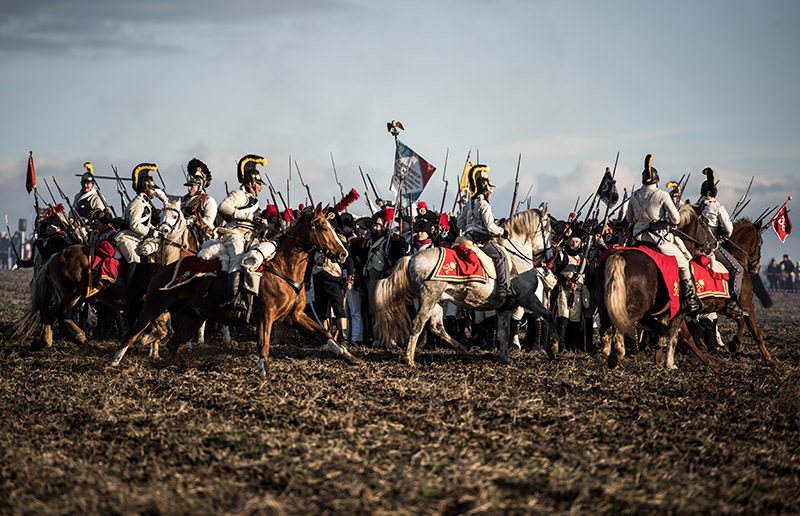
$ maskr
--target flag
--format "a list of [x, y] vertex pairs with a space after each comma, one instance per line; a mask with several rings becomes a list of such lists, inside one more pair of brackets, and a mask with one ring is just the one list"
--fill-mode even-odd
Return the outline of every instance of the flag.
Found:
[[598, 198], [609, 206], [613, 206], [619, 198], [615, 180], [613, 178], [611, 172], [607, 168], [597, 192]]
[[469, 172], [474, 165], [473, 162], [468, 159], [467, 158], [461, 178], [459, 189], [463, 197], [468, 197], [469, 193]]
[[773, 220], [772, 225], [773, 229], [780, 240], [783, 243], [788, 235], [791, 233], [792, 228], [787, 209], [785, 204], [778, 212]]
[[35, 176], [34, 163], [31, 150], [29, 157], [27, 168], [26, 188], [29, 195], [36, 186], [36, 180]]
[[414, 203], [419, 197], [436, 169], [435, 167], [430, 164], [412, 150], [397, 139], [396, 140], [395, 170], [390, 183], [390, 190], [397, 191], [402, 187], [403, 199]]

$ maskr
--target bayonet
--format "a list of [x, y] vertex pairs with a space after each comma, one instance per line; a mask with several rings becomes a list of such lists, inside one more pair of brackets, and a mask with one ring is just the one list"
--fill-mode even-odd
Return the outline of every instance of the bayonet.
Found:
[[371, 176], [367, 172], [366, 176], [371, 186], [376, 199], [376, 204], [381, 204], [378, 202], [382, 200], [382, 198], [378, 193], [373, 181], [372, 182]]
[[295, 159], [294, 163], [298, 176], [302, 186], [304, 187], [306, 191], [311, 205], [315, 206], [314, 200], [309, 187], [304, 181], [298, 165]]
[[[339, 187], [342, 198], [346, 197], [345, 196], [343, 186], [338, 177], [338, 175], [335, 164], [334, 158], [332, 152], [330, 152], [330, 155], [332, 163], [335, 179], [336, 182]], [[347, 211], [346, 208], [345, 211]]]
[[742, 202], [743, 204], [748, 195], [754, 179], [754, 176], [752, 176], [747, 188], [745, 192], [739, 200], [736, 205], [730, 217], [733, 221], [743, 208]]
[[509, 217], [510, 219], [514, 215], [517, 196], [518, 194], [519, 180], [519, 176], [521, 160], [521, 152], [518, 157], [518, 162], [516, 170], [515, 183], [513, 195], [511, 205]]
[[359, 166], [359, 171], [362, 178], [362, 182], [364, 183], [365, 189], [364, 193], [366, 202], [370, 211], [371, 215], [374, 215], [374, 211], [371, 204], [369, 197], [369, 187], [366, 180], [364, 173], [360, 165]]
[[[117, 189], [121, 189], [121, 196], [124, 192], [124, 196], [127, 201], [127, 203], [131, 203], [131, 198], [129, 195], [121, 177], [119, 175], [116, 166], [113, 164], [111, 164], [112, 169], [116, 178], [118, 182], [119, 188]], [[134, 187], [137, 185], [133, 185]], [[132, 177], [131, 180], [132, 183]], [[124, 210], [124, 205], [123, 208]]]

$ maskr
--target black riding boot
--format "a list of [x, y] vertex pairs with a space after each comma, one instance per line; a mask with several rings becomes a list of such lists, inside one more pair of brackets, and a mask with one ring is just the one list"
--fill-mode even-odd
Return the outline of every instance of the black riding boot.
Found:
[[568, 318], [564, 317], [556, 317], [556, 329], [558, 333], [558, 338], [561, 345], [566, 346], [566, 334], [567, 326], [569, 322]]
[[227, 289], [228, 299], [226, 302], [221, 305], [221, 308], [227, 310], [242, 311], [246, 311], [246, 305], [241, 292], [241, 271], [237, 270], [229, 273]]
[[681, 301], [682, 299], [681, 307], [688, 313], [697, 313], [702, 311], [703, 307], [702, 303], [698, 297], [696, 291], [695, 284], [693, 279], [682, 279], [680, 281]]
[[130, 262], [128, 266], [127, 272], [124, 281], [124, 287], [127, 288], [133, 283], [133, 278], [136, 270], [137, 262]]

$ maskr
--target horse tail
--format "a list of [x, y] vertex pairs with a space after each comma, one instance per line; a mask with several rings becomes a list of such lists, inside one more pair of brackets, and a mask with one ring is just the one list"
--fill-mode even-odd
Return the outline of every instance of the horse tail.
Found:
[[410, 334], [411, 318], [407, 307], [414, 299], [414, 290], [409, 278], [409, 265], [411, 257], [405, 256], [396, 263], [394, 270], [390, 276], [377, 282], [375, 293], [375, 330], [380, 342], [386, 345], [393, 341], [405, 341]]
[[11, 341], [21, 341], [30, 340], [42, 322], [46, 323], [58, 301], [57, 291], [53, 286], [53, 282], [49, 275], [49, 270], [52, 262], [61, 254], [57, 253], [48, 259], [42, 267], [34, 275], [31, 286], [30, 306], [28, 310], [14, 325], [11, 337]]
[[605, 267], [604, 296], [604, 300], [607, 312], [613, 324], [618, 331], [624, 334], [635, 338], [635, 327], [629, 316], [627, 309], [627, 296], [625, 280], [625, 260], [618, 252], [607, 258]]
[[764, 308], [770, 308], [773, 304], [772, 300], [763, 283], [761, 276], [758, 274], [750, 274], [753, 291], [761, 303]]

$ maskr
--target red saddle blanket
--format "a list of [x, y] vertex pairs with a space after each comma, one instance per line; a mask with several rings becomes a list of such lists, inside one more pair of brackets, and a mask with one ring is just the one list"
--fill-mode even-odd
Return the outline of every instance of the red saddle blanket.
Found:
[[479, 281], [483, 283], [488, 282], [488, 276], [476, 253], [472, 250], [465, 246], [459, 245], [455, 245], [450, 248], [438, 248], [439, 252], [439, 257], [430, 279], [435, 280], [454, 282], [462, 282]]
[[89, 284], [87, 288], [87, 297], [91, 297], [99, 291], [101, 282], [114, 283], [118, 279], [120, 272], [120, 260], [114, 257], [115, 251], [115, 247], [111, 241], [105, 239], [98, 241], [93, 251], [94, 255], [91, 266], [91, 276]]
[[160, 290], [170, 290], [186, 284], [196, 278], [201, 277], [217, 276], [221, 268], [221, 264], [220, 260], [204, 260], [191, 255], [180, 259], [177, 263], [173, 270], [173, 274], [170, 280], [165, 286], [160, 288]]
[[[640, 246], [636, 247], [620, 247], [608, 249], [600, 258], [598, 264], [615, 251], [633, 250], [645, 253], [653, 260], [660, 272], [670, 298], [670, 318], [674, 317], [680, 309], [680, 277], [676, 258], [662, 254], [647, 246]], [[690, 262], [696, 286], [698, 297], [730, 297], [728, 290], [728, 273], [719, 273], [712, 270], [706, 257], [695, 257], [707, 263], [707, 268], [694, 260]]]

